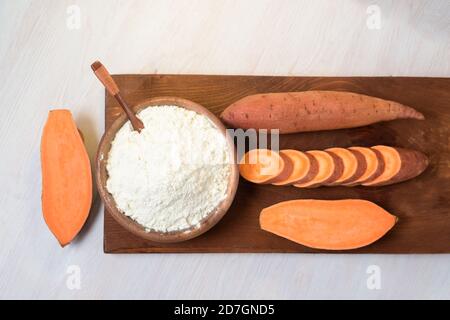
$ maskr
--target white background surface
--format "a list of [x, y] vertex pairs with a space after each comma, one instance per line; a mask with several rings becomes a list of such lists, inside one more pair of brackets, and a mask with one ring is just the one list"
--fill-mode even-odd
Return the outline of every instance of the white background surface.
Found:
[[[47, 228], [41, 215], [39, 145], [41, 131], [50, 108], [61, 107], [70, 108], [85, 136], [92, 157], [104, 128], [104, 91], [90, 70], [90, 63], [99, 58], [114, 73], [187, 73], [273, 75], [357, 75], [450, 76], [450, 1], [377, 1], [351, 0], [343, 1], [114, 1], [0, 0], [0, 180], [0, 298], [269, 298], [370, 298], [450, 298], [450, 255], [332, 255], [276, 254], [104, 255], [102, 249], [103, 225], [101, 208], [98, 199], [86, 228], [72, 245], [62, 250]], [[381, 290], [370, 290], [367, 286], [367, 267], [377, 264], [381, 271]], [[381, 14], [381, 30], [369, 29], [366, 22], [370, 15], [366, 11], [370, 4], [378, 4]], [[66, 284], [72, 265], [79, 266], [81, 273], [81, 289], [72, 291]], [[70, 29], [71, 15], [67, 8], [74, 4], [80, 8], [81, 24], [79, 29]]]

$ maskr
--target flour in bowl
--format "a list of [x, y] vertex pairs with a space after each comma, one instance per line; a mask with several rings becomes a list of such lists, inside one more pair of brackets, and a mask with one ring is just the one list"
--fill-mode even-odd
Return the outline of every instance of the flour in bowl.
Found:
[[106, 167], [108, 172], [107, 189], [112, 195], [119, 210], [146, 228], [147, 232], [151, 230], [165, 232], [186, 229], [196, 225], [220, 204], [226, 196], [231, 168], [226, 139], [214, 124], [205, 116], [189, 110], [175, 106], [156, 106], [144, 109], [138, 115], [145, 127], [140, 133], [133, 131], [129, 121], [118, 131], [112, 143]]

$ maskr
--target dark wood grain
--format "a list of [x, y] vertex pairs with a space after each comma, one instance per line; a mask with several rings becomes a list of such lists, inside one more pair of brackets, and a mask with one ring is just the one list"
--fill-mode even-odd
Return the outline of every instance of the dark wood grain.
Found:
[[[281, 252], [291, 253], [328, 252], [320, 250], [313, 250], [260, 230], [258, 226], [258, 217], [261, 209], [281, 201], [306, 198], [325, 199], [361, 198], [373, 201], [400, 218], [393, 230], [379, 241], [367, 247], [346, 252], [353, 253], [450, 253], [450, 153], [449, 149], [450, 107], [450, 78], [354, 77], [349, 78], [236, 76], [174, 75], [116, 75], [114, 78], [128, 102], [134, 105], [147, 98], [158, 96], [177, 96], [197, 102], [218, 114], [227, 106], [236, 100], [250, 94], [266, 92], [279, 92], [313, 90], [345, 90], [397, 101], [415, 108], [425, 115], [427, 121], [399, 120], [353, 129], [285, 135], [280, 138], [280, 148], [289, 148], [302, 150], [327, 148], [335, 146], [367, 146], [382, 144], [416, 149], [428, 154], [431, 165], [421, 176], [409, 181], [385, 187], [328, 187], [306, 190], [289, 187], [250, 184], [241, 179], [235, 200], [228, 213], [212, 230], [197, 238], [179, 244], [157, 244], [137, 237], [124, 230], [106, 211], [104, 225], [104, 251], [108, 253], [157, 252]], [[114, 97], [106, 95], [106, 128], [122, 112]]]

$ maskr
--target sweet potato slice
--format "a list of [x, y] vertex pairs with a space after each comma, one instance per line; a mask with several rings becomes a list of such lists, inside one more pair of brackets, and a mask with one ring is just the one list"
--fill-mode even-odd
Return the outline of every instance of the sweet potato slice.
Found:
[[360, 181], [361, 186], [363, 183], [368, 183], [376, 179], [384, 172], [385, 168], [385, 163], [383, 155], [377, 149], [373, 149], [371, 148], [375, 153], [376, 156], [378, 160], [378, 167], [376, 171], [372, 176], [361, 182]]
[[289, 172], [289, 174], [280, 174], [271, 184], [278, 185], [288, 185], [296, 182], [306, 178], [312, 169], [314, 170], [314, 168], [310, 168], [315, 164], [312, 164], [310, 159], [312, 157], [300, 151], [296, 150], [286, 149], [288, 150], [281, 150], [280, 154], [285, 161], [285, 165], [291, 166], [290, 170], [284, 170], [284, 172]]
[[301, 152], [306, 158], [309, 164], [308, 167], [308, 171], [305, 176], [291, 183], [292, 185], [297, 184], [302, 184], [307, 183], [313, 180], [317, 175], [319, 171], [319, 163], [315, 157], [305, 152]]
[[[331, 148], [324, 151], [329, 152], [340, 158], [340, 160], [342, 163], [342, 168], [343, 168], [341, 176], [333, 182], [327, 185], [337, 185], [352, 178], [358, 170], [358, 161], [357, 157], [353, 151], [343, 148]], [[361, 174], [362, 176], [362, 171]]]
[[316, 187], [334, 180], [339, 176], [342, 171], [342, 168], [338, 169], [337, 166], [339, 165], [335, 158], [333, 154], [323, 151], [317, 150], [310, 151], [305, 152], [312, 156], [317, 160], [318, 164], [318, 172], [316, 176], [311, 180], [309, 182], [299, 183], [298, 182], [293, 185], [296, 187], [303, 188], [307, 188]]
[[427, 167], [429, 162], [427, 156], [418, 151], [401, 148], [397, 148], [386, 146], [374, 146], [373, 149], [381, 153], [384, 159], [385, 165], [384, 171], [376, 179], [363, 183], [364, 186], [379, 186], [392, 184], [411, 179], [421, 174]]
[[351, 185], [356, 181], [360, 179], [366, 171], [367, 167], [366, 159], [364, 155], [359, 151], [358, 150], [346, 149], [354, 155], [357, 161], [357, 165], [355, 173], [352, 176], [345, 180], [340, 182], [340, 185]]
[[383, 236], [395, 225], [397, 218], [375, 204], [365, 200], [348, 199], [344, 200], [294, 200], [279, 203], [267, 208], [263, 209], [260, 215], [260, 227], [264, 230], [311, 248], [333, 250], [346, 250], [360, 248], [373, 243]]
[[284, 181], [289, 178], [292, 174], [294, 168], [294, 164], [288, 154], [288, 151], [284, 150], [282, 150], [278, 152], [283, 161], [284, 165], [282, 172], [277, 176], [273, 178], [270, 182], [275, 185], [283, 185]]
[[243, 178], [251, 182], [260, 184], [267, 183], [271, 183], [271, 181], [282, 173], [285, 165], [283, 160], [279, 153], [268, 149], [253, 149], [246, 153], [240, 161], [239, 166], [240, 173]]
[[366, 169], [363, 175], [359, 178], [351, 183], [346, 183], [342, 185], [351, 186], [358, 185], [374, 179], [379, 176], [383, 172], [384, 168], [384, 160], [381, 154], [375, 150], [370, 148], [362, 147], [350, 147], [349, 150], [353, 150], [358, 151], [364, 156], [366, 165]]
[[90, 163], [88, 155], [77, 127], [69, 110], [51, 110], [43, 131], [41, 142], [42, 195], [42, 209], [45, 221], [52, 232], [62, 246], [69, 244], [79, 232], [84, 224], [89, 214], [92, 200], [92, 180]]
[[344, 163], [342, 159], [340, 157], [333, 153], [325, 150], [326, 154], [327, 153], [332, 157], [334, 165], [334, 171], [332, 175], [326, 180], [321, 184], [323, 185], [333, 185], [342, 175], [344, 171]]

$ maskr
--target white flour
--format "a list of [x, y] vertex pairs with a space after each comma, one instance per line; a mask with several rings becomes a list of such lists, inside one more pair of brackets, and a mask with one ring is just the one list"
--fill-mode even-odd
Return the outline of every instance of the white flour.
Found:
[[142, 225], [147, 229], [164, 232], [185, 229], [198, 224], [205, 217], [225, 198], [230, 174], [229, 156], [225, 138], [211, 121], [207, 117], [176, 106], [159, 106], [146, 108], [138, 114], [145, 127], [140, 134], [133, 130], [129, 121], [117, 132], [108, 157], [107, 168], [108, 173], [107, 188], [114, 198], [118, 207], [122, 212]]

